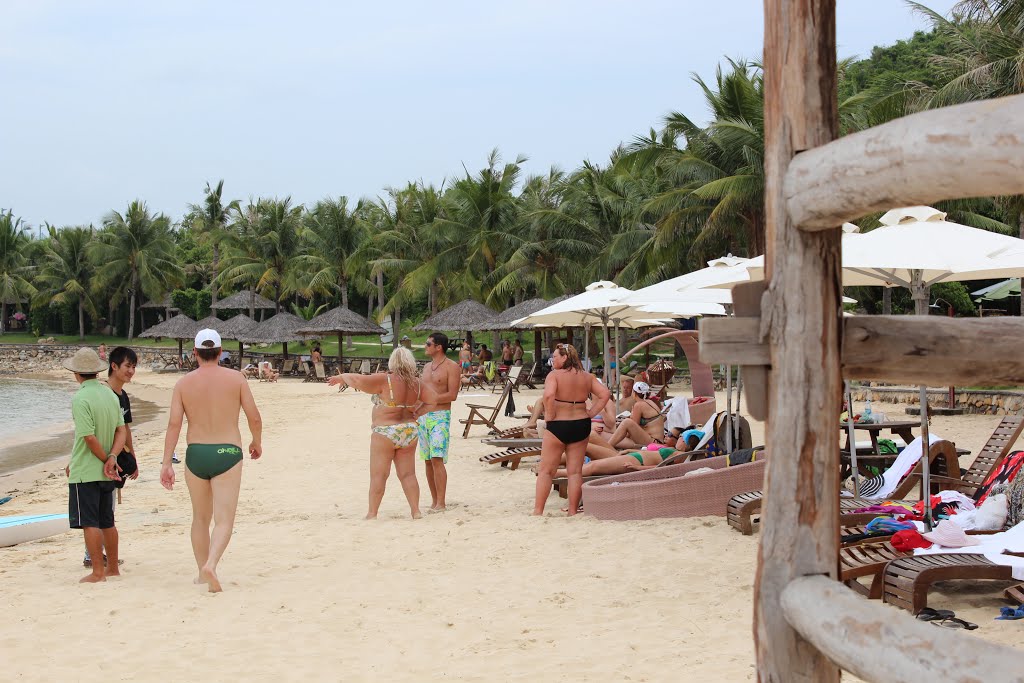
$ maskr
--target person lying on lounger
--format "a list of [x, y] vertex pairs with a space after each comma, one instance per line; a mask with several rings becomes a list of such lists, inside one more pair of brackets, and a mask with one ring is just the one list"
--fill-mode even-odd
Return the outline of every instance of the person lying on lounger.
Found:
[[[584, 463], [583, 468], [583, 477], [592, 476], [622, 474], [629, 472], [655, 468], [665, 460], [678, 454], [692, 451], [704, 434], [697, 430], [687, 430], [686, 439], [678, 442], [676, 447], [666, 446], [652, 450], [644, 448], [637, 451], [600, 458]], [[566, 477], [566, 469], [558, 469], [555, 477]]]

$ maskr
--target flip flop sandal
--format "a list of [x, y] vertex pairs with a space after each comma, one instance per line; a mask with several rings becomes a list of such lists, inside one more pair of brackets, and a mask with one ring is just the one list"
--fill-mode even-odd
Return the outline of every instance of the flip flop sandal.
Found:
[[935, 626], [954, 629], [974, 630], [978, 628], [978, 625], [956, 617], [952, 617], [937, 621], [930, 622]]
[[925, 607], [916, 615], [916, 619], [924, 621], [933, 621], [947, 619], [955, 617], [955, 613], [950, 610], [937, 610], [929, 607]]
[[1024, 605], [1016, 608], [1010, 607], [1000, 607], [1001, 616], [994, 618], [997, 620], [1015, 620], [1024, 619]]

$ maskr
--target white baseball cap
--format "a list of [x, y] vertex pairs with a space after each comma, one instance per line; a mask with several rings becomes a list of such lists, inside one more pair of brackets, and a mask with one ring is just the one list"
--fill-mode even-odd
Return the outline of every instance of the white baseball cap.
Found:
[[[207, 328], [199, 331], [195, 338], [195, 348], [220, 348], [222, 345], [221, 338], [218, 332], [215, 330]], [[207, 344], [207, 342], [212, 342], [212, 344]]]

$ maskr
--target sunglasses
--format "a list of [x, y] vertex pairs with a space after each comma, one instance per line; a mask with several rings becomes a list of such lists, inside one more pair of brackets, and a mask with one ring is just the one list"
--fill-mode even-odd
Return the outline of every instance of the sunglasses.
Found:
[[435, 346], [435, 345], [432, 341], [428, 341], [425, 343], [425, 347], [428, 347]]

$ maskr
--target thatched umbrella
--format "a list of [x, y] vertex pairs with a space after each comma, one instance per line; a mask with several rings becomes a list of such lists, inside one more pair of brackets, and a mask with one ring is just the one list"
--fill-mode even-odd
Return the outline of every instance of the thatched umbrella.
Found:
[[178, 340], [178, 358], [181, 360], [183, 340], [193, 338], [200, 328], [196, 327], [197, 323], [186, 315], [179, 314], [145, 331], [138, 336], [142, 338], [166, 338]]
[[223, 339], [233, 339], [238, 340], [239, 348], [238, 353], [239, 367], [242, 367], [244, 347], [243, 342], [239, 340], [239, 337], [253, 330], [259, 324], [248, 316], [241, 313], [223, 322], [221, 328], [217, 330]]
[[542, 309], [569, 298], [570, 295], [564, 295], [551, 300], [546, 300], [539, 298], [530, 299], [508, 309], [498, 315], [495, 321], [495, 330], [534, 330], [535, 353], [534, 357], [538, 362], [541, 357], [541, 329], [531, 324], [514, 324], [515, 321], [528, 316]]
[[162, 300], [158, 301], [155, 300], [147, 302], [139, 307], [143, 309], [163, 309], [167, 311], [178, 311], [179, 309], [173, 306], [171, 299], [171, 295], [167, 294]]
[[252, 329], [237, 336], [238, 342], [251, 343], [283, 343], [283, 357], [288, 358], [287, 343], [291, 341], [302, 341], [305, 337], [297, 331], [308, 324], [305, 320], [295, 315], [282, 311], [266, 321], [260, 323]]
[[[496, 316], [496, 312], [480, 303], [473, 300], [466, 300], [439, 312], [413, 328], [418, 331], [433, 331], [438, 330], [467, 331], [467, 337], [471, 339], [473, 329], [480, 329], [478, 325], [492, 322]], [[491, 329], [485, 327], [481, 329]]]
[[276, 310], [277, 306], [274, 302], [260, 295], [254, 291], [241, 291], [225, 299], [219, 301], [211, 306], [212, 309], [217, 310], [225, 309], [248, 310], [250, 316], [255, 316], [255, 309], [265, 309]]
[[315, 317], [296, 330], [301, 334], [312, 335], [337, 334], [339, 345], [338, 353], [339, 363], [343, 358], [343, 334], [385, 335], [387, 330], [362, 316], [344, 307], [340, 306]]

